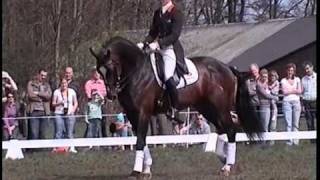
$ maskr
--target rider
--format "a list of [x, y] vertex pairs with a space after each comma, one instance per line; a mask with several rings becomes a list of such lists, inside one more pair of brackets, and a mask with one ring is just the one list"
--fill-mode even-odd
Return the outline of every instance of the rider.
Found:
[[[158, 50], [162, 56], [164, 63], [165, 82], [170, 98], [172, 107], [177, 107], [178, 98], [176, 86], [173, 77], [176, 66], [176, 63], [179, 63], [181, 69], [178, 70], [187, 75], [188, 71], [184, 59], [184, 51], [182, 46], [179, 40], [178, 40], [181, 33], [182, 28], [183, 24], [183, 14], [171, 0], [161, 0], [162, 7], [158, 8], [155, 12], [153, 17], [153, 21], [148, 35], [143, 42], [138, 43], [137, 45], [141, 50], [145, 45], [149, 45], [150, 50]], [[174, 117], [174, 108], [173, 111], [172, 117]]]

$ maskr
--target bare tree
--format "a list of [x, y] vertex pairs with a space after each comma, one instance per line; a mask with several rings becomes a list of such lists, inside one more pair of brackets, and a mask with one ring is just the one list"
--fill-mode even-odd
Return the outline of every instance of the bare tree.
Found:
[[61, 24], [62, 16], [61, 11], [62, 1], [60, 0], [55, 0], [51, 2], [53, 2], [54, 16], [54, 30], [56, 35], [55, 38], [55, 60], [54, 58], [55, 66], [55, 75], [56, 79], [59, 79], [59, 74], [60, 52], [60, 46], [61, 28]]
[[245, 0], [241, 0], [240, 3], [240, 7], [239, 18], [239, 22], [243, 22], [245, 11], [246, 1]]

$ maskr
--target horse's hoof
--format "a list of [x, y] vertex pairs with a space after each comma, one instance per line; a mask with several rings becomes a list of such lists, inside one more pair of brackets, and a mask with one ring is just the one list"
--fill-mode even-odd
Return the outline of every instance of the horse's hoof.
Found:
[[225, 166], [221, 168], [220, 173], [220, 175], [227, 176], [229, 176], [231, 171], [231, 166], [229, 165], [225, 165]]
[[151, 180], [152, 176], [152, 174], [150, 173], [142, 173], [141, 175], [143, 180]]
[[228, 176], [230, 175], [230, 171], [226, 170], [223, 170], [221, 169], [219, 174], [223, 176], [229, 177]]
[[141, 178], [141, 174], [143, 173], [136, 171], [132, 171], [128, 178], [128, 180], [140, 180]]

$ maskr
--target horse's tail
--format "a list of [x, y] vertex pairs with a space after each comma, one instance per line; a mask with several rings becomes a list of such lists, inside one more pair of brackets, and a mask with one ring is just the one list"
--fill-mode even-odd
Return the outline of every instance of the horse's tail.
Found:
[[254, 135], [256, 135], [260, 138], [261, 138], [261, 134], [263, 130], [262, 122], [259, 120], [258, 115], [254, 109], [254, 108], [251, 103], [248, 88], [245, 81], [246, 81], [248, 74], [243, 73], [238, 71], [238, 70], [233, 67], [230, 67], [231, 70], [237, 78], [238, 82], [236, 98], [236, 111], [238, 115], [240, 122], [242, 128], [249, 138], [251, 140], [253, 139]]

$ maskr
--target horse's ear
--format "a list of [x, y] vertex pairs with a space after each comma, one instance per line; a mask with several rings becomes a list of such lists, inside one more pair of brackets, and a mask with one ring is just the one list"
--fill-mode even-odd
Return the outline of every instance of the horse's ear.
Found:
[[103, 55], [106, 57], [109, 57], [111, 53], [111, 50], [108, 48], [103, 51]]
[[91, 54], [97, 59], [98, 59], [98, 55], [96, 53], [91, 46], [89, 49]]

